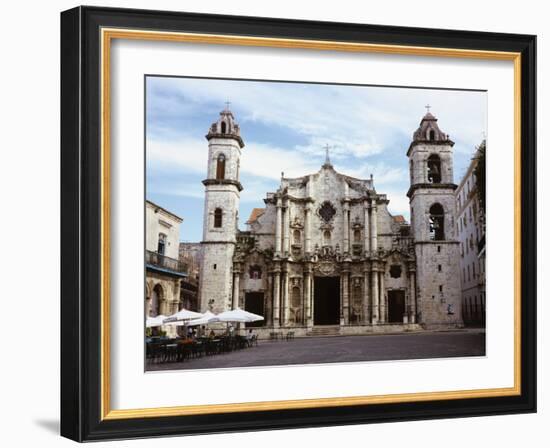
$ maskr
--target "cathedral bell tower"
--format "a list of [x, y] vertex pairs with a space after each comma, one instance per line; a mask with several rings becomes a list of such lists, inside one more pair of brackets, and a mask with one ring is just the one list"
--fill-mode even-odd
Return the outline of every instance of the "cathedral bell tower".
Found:
[[422, 311], [417, 318], [417, 322], [431, 328], [454, 326], [462, 326], [461, 291], [460, 285], [459, 246], [456, 230], [456, 208], [455, 191], [457, 187], [453, 178], [453, 142], [438, 126], [436, 117], [430, 113], [427, 105], [428, 111], [415, 132], [407, 153], [410, 171], [410, 187], [407, 195], [410, 200], [411, 229], [414, 240], [416, 261], [417, 309]]
[[232, 308], [232, 275], [233, 255], [235, 250], [240, 194], [243, 188], [239, 180], [239, 169], [241, 153], [244, 143], [240, 135], [240, 130], [231, 111], [226, 107], [220, 114], [219, 119], [212, 124], [206, 136], [208, 147], [207, 178], [201, 182], [205, 185], [205, 196], [203, 226], [203, 239], [201, 243], [202, 253], [199, 292], [200, 296], [199, 303], [201, 311], [212, 310], [215, 314]]

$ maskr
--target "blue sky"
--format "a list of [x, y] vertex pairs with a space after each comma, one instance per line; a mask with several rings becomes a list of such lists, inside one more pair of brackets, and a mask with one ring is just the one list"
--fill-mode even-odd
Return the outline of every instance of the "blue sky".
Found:
[[475, 148], [485, 136], [487, 123], [486, 92], [321, 84], [154, 77], [146, 77], [146, 198], [184, 218], [180, 235], [181, 241], [201, 241], [204, 189], [201, 181], [205, 178], [208, 148], [205, 136], [211, 123], [217, 120], [227, 100], [240, 126], [245, 145], [241, 161], [241, 179], [244, 189], [241, 194], [240, 225], [243, 229], [252, 208], [264, 206], [263, 199], [266, 193], [277, 189], [282, 171], [289, 178], [317, 172], [325, 158], [324, 146], [329, 144], [331, 161], [337, 171], [359, 178], [368, 178], [372, 172], [376, 191], [388, 194], [390, 212], [409, 218], [407, 191], [408, 187], [408, 162], [406, 153], [413, 134], [426, 110], [425, 105], [431, 105], [431, 111], [438, 119], [439, 126], [454, 142], [455, 183], [459, 182], [469, 163]]

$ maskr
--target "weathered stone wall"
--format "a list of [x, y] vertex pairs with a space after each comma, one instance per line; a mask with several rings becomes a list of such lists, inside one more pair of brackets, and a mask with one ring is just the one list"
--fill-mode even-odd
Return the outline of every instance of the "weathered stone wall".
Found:
[[234, 244], [222, 243], [209, 243], [203, 242], [203, 253], [199, 286], [199, 304], [201, 312], [210, 310], [214, 313], [218, 313], [226, 310], [231, 309], [232, 290], [233, 278], [232, 280]]

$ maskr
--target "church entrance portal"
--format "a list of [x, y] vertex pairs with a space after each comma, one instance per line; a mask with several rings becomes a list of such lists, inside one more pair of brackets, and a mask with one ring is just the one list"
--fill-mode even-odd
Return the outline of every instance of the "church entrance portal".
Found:
[[405, 291], [401, 290], [388, 290], [388, 323], [403, 323], [403, 316], [405, 312]]
[[[264, 312], [264, 292], [246, 292], [245, 295], [245, 310], [252, 313], [260, 315], [265, 317]], [[265, 319], [262, 321], [251, 322], [244, 325], [247, 327], [259, 327], [265, 325]]]
[[314, 284], [314, 325], [335, 325], [340, 323], [340, 277], [315, 277]]

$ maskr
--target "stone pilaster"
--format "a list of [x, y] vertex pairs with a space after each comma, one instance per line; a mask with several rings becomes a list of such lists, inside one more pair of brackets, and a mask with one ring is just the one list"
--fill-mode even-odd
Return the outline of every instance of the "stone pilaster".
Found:
[[281, 241], [282, 219], [282, 210], [281, 199], [278, 197], [276, 205], [276, 215], [275, 238], [275, 254], [280, 256], [281, 250]]
[[274, 327], [280, 327], [280, 272], [277, 268], [273, 275], [274, 278], [273, 283], [273, 311], [272, 313], [273, 317], [272, 321]]
[[311, 210], [308, 204], [305, 209], [305, 221], [304, 225], [305, 239], [305, 253], [307, 254], [311, 253], [311, 230], [310, 226], [311, 216]]
[[343, 270], [341, 275], [342, 287], [342, 297], [343, 307], [342, 307], [344, 322], [345, 326], [349, 324], [350, 312], [349, 299], [350, 301], [349, 294], [349, 267], [346, 263]]
[[309, 265], [306, 265], [304, 269], [303, 278], [304, 293], [305, 311], [305, 322], [308, 328], [312, 326], [312, 315], [311, 298], [312, 300], [311, 293], [311, 273]]
[[369, 281], [370, 277], [370, 273], [366, 265], [364, 271], [363, 300], [363, 324], [367, 324], [371, 323], [371, 309], [369, 300], [370, 294], [370, 283]]
[[283, 221], [283, 256], [285, 257], [289, 256], [290, 252], [290, 200], [287, 199], [286, 203], [286, 207], [284, 208]]
[[410, 295], [409, 293], [410, 299], [410, 312], [408, 309], [409, 317], [409, 323], [416, 323], [416, 315], [417, 311], [416, 306], [416, 272], [413, 268], [409, 271], [410, 277]]
[[269, 273], [267, 280], [267, 289], [265, 293], [265, 297], [264, 301], [265, 305], [265, 317], [267, 326], [273, 326], [273, 293], [272, 295], [273, 287], [273, 275]]
[[371, 206], [371, 212], [370, 219], [371, 217], [370, 230], [370, 249], [372, 254], [376, 253], [378, 249], [377, 228], [377, 205], [374, 199]]
[[350, 233], [349, 212], [350, 208], [349, 203], [349, 199], [345, 199], [343, 206], [344, 222], [343, 236], [344, 240], [344, 245], [343, 252], [348, 255], [350, 251]]
[[374, 325], [378, 324], [379, 316], [379, 300], [378, 277], [378, 271], [377, 267], [373, 266], [372, 273], [371, 296], [372, 304], [371, 302], [372, 318], [372, 324]]
[[380, 323], [387, 323], [387, 307], [385, 285], [385, 270], [383, 266], [379, 273], [380, 277], [380, 288], [379, 286], [380, 292], [379, 298], [380, 302]]
[[364, 254], [368, 254], [370, 249], [370, 229], [369, 218], [370, 220], [369, 211], [369, 206], [367, 201], [365, 201], [364, 204]]
[[289, 274], [287, 268], [285, 267], [283, 272], [282, 283], [282, 304], [283, 309], [282, 318], [282, 326], [288, 326], [289, 320]]

